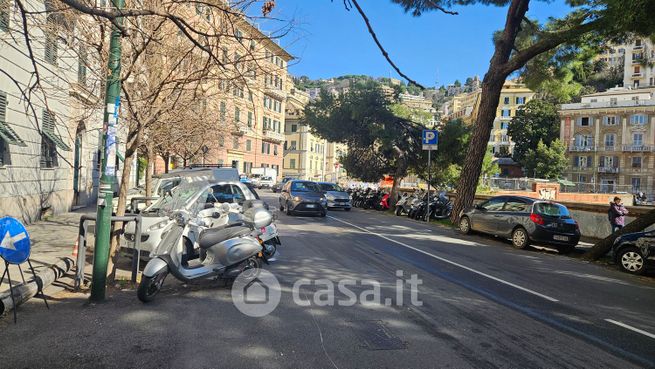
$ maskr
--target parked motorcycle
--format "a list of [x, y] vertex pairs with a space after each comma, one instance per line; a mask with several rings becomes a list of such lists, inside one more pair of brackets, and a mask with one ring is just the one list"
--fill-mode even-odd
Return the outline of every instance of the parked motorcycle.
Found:
[[[162, 241], [150, 255], [155, 255], [144, 268], [142, 280], [137, 291], [138, 298], [143, 302], [152, 301], [162, 287], [166, 277], [170, 273], [176, 278], [187, 283], [200, 279], [212, 278], [233, 279], [242, 274], [247, 279], [254, 279], [258, 275], [261, 264], [259, 256], [262, 251], [262, 245], [252, 233], [271, 224], [273, 219], [272, 214], [263, 208], [263, 203], [250, 200], [243, 203], [244, 212], [241, 221], [202, 230], [196, 240], [201, 251], [200, 260], [192, 265], [183, 258], [185, 251], [183, 237], [190, 227], [201, 228], [197, 216], [193, 216], [187, 209], [176, 210], [172, 215], [175, 223]], [[226, 208], [217, 203], [216, 210], [224, 215]]]

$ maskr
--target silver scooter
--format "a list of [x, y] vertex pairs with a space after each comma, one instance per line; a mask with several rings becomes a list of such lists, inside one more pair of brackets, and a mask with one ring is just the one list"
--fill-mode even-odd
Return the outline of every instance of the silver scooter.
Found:
[[242, 221], [204, 230], [198, 237], [198, 244], [203, 253], [204, 257], [194, 263], [184, 262], [185, 250], [183, 236], [187, 227], [198, 227], [190, 217], [189, 211], [183, 210], [176, 211], [174, 215], [175, 223], [162, 241], [151, 254], [156, 256], [150, 260], [143, 271], [142, 279], [137, 291], [138, 298], [143, 302], [151, 302], [162, 287], [165, 279], [169, 273], [179, 280], [187, 283], [200, 279], [212, 278], [233, 279], [243, 273], [246, 278], [254, 279], [258, 276], [261, 265], [259, 255], [262, 250], [262, 246], [256, 237], [252, 236], [253, 231], [270, 225], [273, 219], [272, 215], [258, 202], [249, 200], [244, 203]]

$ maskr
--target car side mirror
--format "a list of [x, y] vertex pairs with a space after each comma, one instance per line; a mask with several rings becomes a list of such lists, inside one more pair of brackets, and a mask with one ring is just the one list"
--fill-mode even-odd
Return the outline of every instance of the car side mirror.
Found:
[[217, 212], [213, 212], [215, 213], [212, 213], [212, 218], [217, 219], [219, 219], [221, 216], [221, 214]]

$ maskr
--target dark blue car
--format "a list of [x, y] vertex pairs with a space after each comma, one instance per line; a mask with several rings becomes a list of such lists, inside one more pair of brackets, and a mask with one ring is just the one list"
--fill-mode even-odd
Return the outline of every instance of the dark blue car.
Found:
[[619, 265], [620, 269], [628, 273], [635, 274], [643, 274], [649, 266], [655, 265], [655, 231], [643, 232], [629, 233], [618, 237], [615, 241], [612, 249], [615, 262]]

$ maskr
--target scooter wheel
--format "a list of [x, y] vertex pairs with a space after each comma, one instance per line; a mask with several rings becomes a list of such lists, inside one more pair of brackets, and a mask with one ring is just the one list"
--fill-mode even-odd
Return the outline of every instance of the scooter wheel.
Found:
[[145, 303], [152, 301], [161, 289], [163, 285], [165, 279], [168, 273], [168, 269], [166, 268], [157, 273], [151, 277], [144, 277], [138, 287], [137, 294], [139, 300]]

